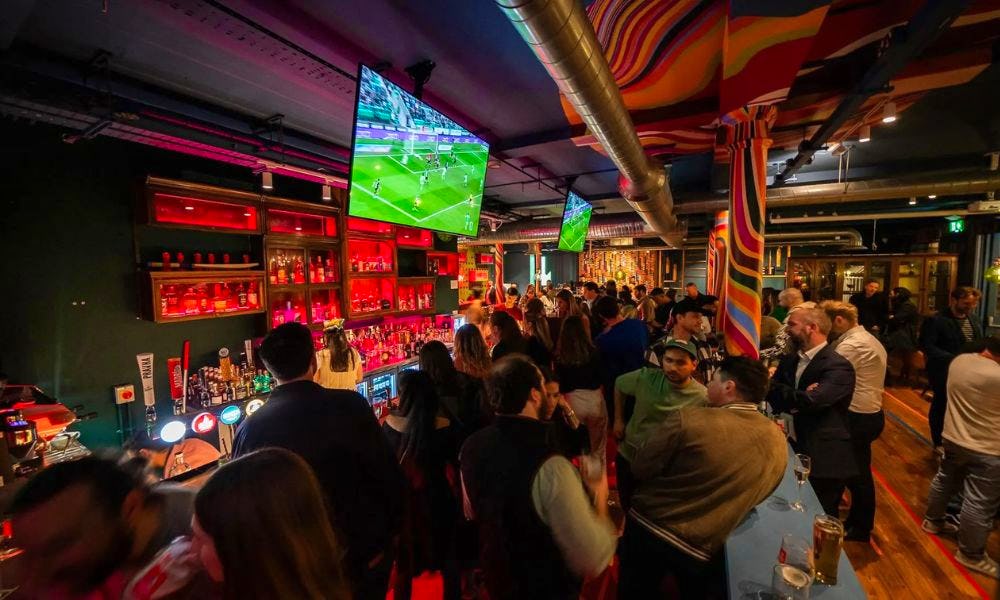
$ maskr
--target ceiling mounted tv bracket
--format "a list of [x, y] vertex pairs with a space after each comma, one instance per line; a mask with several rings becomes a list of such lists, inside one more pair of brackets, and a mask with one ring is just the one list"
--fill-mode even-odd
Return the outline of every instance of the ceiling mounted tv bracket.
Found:
[[422, 99], [422, 93], [424, 85], [430, 80], [432, 72], [436, 65], [434, 61], [427, 59], [409, 66], [404, 69], [407, 74], [414, 82], [414, 90], [413, 95], [418, 99]]

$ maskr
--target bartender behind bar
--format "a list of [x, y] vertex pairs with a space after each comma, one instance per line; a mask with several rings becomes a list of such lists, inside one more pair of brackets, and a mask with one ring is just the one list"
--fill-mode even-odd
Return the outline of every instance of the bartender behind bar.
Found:
[[149, 467], [153, 474], [162, 479], [169, 479], [187, 471], [218, 461], [220, 453], [214, 446], [198, 438], [186, 438], [174, 443], [165, 442], [159, 438], [151, 438], [146, 431], [140, 431], [127, 443], [127, 448], [135, 452], [149, 461]]

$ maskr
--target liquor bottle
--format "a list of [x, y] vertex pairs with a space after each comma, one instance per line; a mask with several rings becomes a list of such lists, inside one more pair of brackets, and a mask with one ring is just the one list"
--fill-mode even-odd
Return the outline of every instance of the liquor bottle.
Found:
[[273, 285], [277, 285], [279, 280], [278, 263], [277, 258], [273, 256], [270, 258], [268, 270], [269, 276], [269, 283]]
[[359, 272], [360, 267], [359, 262], [358, 254], [355, 252], [352, 256], [350, 266], [352, 272]]
[[183, 452], [176, 452], [174, 458], [174, 463], [171, 467], [169, 477], [173, 477], [189, 471], [191, 468], [186, 462]]
[[213, 294], [212, 301], [215, 312], [221, 313], [226, 311], [228, 307], [228, 289], [220, 284], [215, 284]]
[[310, 283], [319, 283], [319, 280], [317, 276], [315, 261], [310, 259], [308, 262], [308, 278]]
[[182, 252], [178, 252], [177, 255], [177, 262], [179, 270], [184, 268], [185, 255]]
[[327, 281], [336, 283], [339, 279], [334, 256], [332, 251], [328, 251], [328, 255], [326, 259], [325, 270]]
[[278, 285], [285, 285], [288, 281], [288, 277], [287, 266], [283, 252], [279, 250], [277, 254], [277, 277]]
[[296, 256], [294, 262], [292, 278], [292, 283], [297, 284], [301, 284], [305, 282], [305, 276], [304, 265], [301, 256]]
[[200, 285], [197, 289], [197, 294], [198, 312], [203, 313], [210, 313], [214, 312], [213, 304], [209, 300], [208, 294], [204, 285]]
[[322, 283], [326, 283], [326, 275], [322, 257], [317, 255], [316, 259], [315, 276], [317, 282]]
[[376, 266], [377, 264], [377, 271], [382, 272], [385, 270], [385, 266], [384, 261], [382, 256], [381, 255], [377, 257]]
[[239, 401], [245, 400], [247, 398], [246, 375], [244, 372], [236, 385], [230, 384], [233, 388], [234, 400]]
[[222, 394], [220, 387], [222, 387], [214, 381], [209, 383], [210, 391], [210, 404], [214, 406], [219, 405], [223, 403]]
[[242, 309], [247, 308], [248, 304], [248, 295], [242, 283], [239, 283], [237, 287], [238, 307]]
[[228, 253], [224, 253], [222, 258], [223, 260], [223, 264], [228, 265], [230, 264], [230, 256]]
[[247, 303], [250, 308], [255, 309], [259, 307], [259, 299], [256, 282], [249, 282], [249, 290], [247, 294]]
[[171, 271], [171, 260], [169, 252], [163, 252], [161, 256], [162, 268], [163, 271]]
[[214, 265], [216, 262], [215, 254], [213, 253], [208, 253], [207, 257], [209, 266], [210, 265]]

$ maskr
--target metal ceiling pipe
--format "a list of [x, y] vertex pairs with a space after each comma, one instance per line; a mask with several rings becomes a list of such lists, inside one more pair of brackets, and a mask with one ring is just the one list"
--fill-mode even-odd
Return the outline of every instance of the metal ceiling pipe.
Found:
[[619, 186], [622, 195], [649, 226], [670, 245], [677, 241], [669, 234], [677, 229], [677, 221], [673, 214], [673, 204], [665, 169], [655, 166], [646, 155], [636, 134], [634, 125], [592, 26], [579, 0], [495, 0], [497, 4], [532, 50], [569, 101], [620, 171]]
[[[952, 173], [886, 178], [840, 183], [825, 183], [767, 189], [767, 209], [816, 204], [830, 204], [928, 196], [935, 195], [941, 197], [980, 194], [1000, 189], [1000, 172], [987, 170], [975, 170]], [[728, 208], [728, 199], [716, 196], [710, 199], [681, 202], [675, 206], [676, 214], [707, 214]]]
[[855, 118], [857, 112], [868, 98], [875, 94], [884, 93], [891, 77], [899, 71], [914, 57], [918, 55], [965, 10], [971, 0], [929, 0], [906, 25], [893, 31], [888, 48], [879, 56], [854, 87], [809, 140], [803, 142], [797, 155], [786, 163], [786, 168], [775, 176], [774, 185], [779, 187], [793, 173], [808, 163], [815, 153], [849, 120]]
[[[464, 239], [461, 243], [477, 244], [549, 242], [558, 240], [562, 218], [549, 218], [502, 225], [496, 232], [481, 233], [479, 237], [474, 239]], [[643, 238], [658, 237], [657, 233], [642, 219], [630, 213], [607, 215], [595, 215], [591, 220], [587, 236], [587, 240], [600, 240], [624, 237]], [[672, 245], [675, 240], [671, 239]]]
[[[842, 229], [838, 230], [820, 230], [789, 232], [765, 233], [765, 246], [772, 246], [793, 243], [797, 245], [820, 245], [843, 246], [849, 248], [863, 248], [862, 235], [855, 229]], [[708, 241], [707, 237], [687, 238], [684, 249], [703, 248]]]
[[840, 215], [825, 215], [794, 217], [783, 217], [773, 216], [769, 218], [770, 223], [775, 225], [784, 224], [827, 222], [861, 221], [884, 219], [904, 219], [961, 216], [966, 216], [974, 214], [997, 214], [995, 213], [981, 212], [977, 213], [964, 209], [958, 210], [942, 210], [901, 212], [888, 212]]

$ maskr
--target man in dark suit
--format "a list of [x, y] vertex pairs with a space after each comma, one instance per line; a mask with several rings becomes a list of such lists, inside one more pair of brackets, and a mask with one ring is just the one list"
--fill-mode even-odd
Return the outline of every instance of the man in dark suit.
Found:
[[848, 301], [858, 309], [858, 323], [871, 333], [877, 336], [884, 332], [890, 311], [889, 300], [885, 292], [881, 291], [879, 280], [870, 279], [865, 282], [864, 291], [853, 294]]
[[847, 479], [857, 475], [857, 464], [854, 457], [848, 423], [848, 413], [855, 387], [855, 374], [851, 363], [826, 343], [832, 324], [824, 311], [814, 308], [801, 308], [790, 313], [787, 322], [787, 333], [796, 352], [782, 359], [773, 377], [767, 399], [775, 412], [787, 412], [793, 415], [793, 446], [797, 452], [808, 455], [812, 462], [810, 482], [825, 512], [839, 518], [838, 503]]
[[354, 599], [385, 599], [391, 570], [395, 540], [399, 532], [403, 483], [402, 473], [367, 401], [354, 391], [325, 389], [312, 381], [317, 367], [311, 331], [300, 323], [288, 323], [271, 330], [260, 348], [260, 357], [279, 385], [271, 392], [268, 402], [239, 427], [234, 443], [233, 456], [238, 457], [264, 447], [281, 447], [298, 454], [312, 467], [327, 498], [332, 524], [347, 546], [344, 567], [352, 584]]

